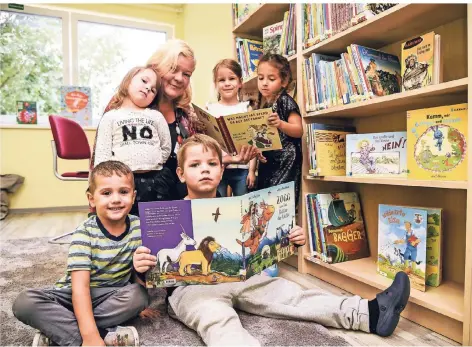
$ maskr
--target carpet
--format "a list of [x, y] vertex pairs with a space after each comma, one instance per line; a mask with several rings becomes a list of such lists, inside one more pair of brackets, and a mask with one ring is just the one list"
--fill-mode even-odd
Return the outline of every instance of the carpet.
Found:
[[[1, 241], [0, 249], [0, 323], [0, 345], [31, 345], [35, 330], [19, 321], [12, 315], [11, 306], [19, 292], [28, 288], [43, 288], [52, 286], [56, 280], [62, 276], [65, 269], [68, 246], [48, 244], [46, 238], [27, 239]], [[350, 346], [343, 338], [332, 334], [323, 326], [313, 323], [274, 319], [238, 312], [243, 326], [265, 346], [279, 345], [277, 346]], [[161, 317], [154, 320], [145, 320], [137, 318], [127, 323], [135, 326], [139, 333], [141, 345], [172, 345], [201, 346], [205, 344], [196, 333], [178, 321], [171, 318], [167, 315], [164, 299], [165, 295], [163, 290], [153, 289], [150, 293], [152, 297], [152, 307], [158, 309], [161, 313]]]

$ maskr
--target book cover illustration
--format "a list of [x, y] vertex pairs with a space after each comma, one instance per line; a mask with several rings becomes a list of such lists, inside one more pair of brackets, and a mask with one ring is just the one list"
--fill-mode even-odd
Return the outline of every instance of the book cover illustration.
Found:
[[26, 101], [18, 101], [17, 104], [17, 123], [20, 124], [37, 124], [37, 106], [36, 102]]
[[217, 141], [227, 153], [238, 153], [243, 145], [254, 145], [262, 151], [282, 149], [282, 146], [278, 129], [272, 126], [268, 126], [267, 120], [272, 112], [271, 108], [264, 109], [243, 113], [229, 115], [221, 117], [218, 115], [212, 115], [197, 105], [193, 104], [194, 109], [199, 119], [205, 127], [205, 133]]
[[309, 173], [315, 176], [344, 176], [346, 173], [346, 134], [356, 132], [354, 127], [338, 125], [318, 124], [312, 124], [312, 130], [314, 134], [315, 147], [310, 149], [315, 151], [316, 161], [316, 167]]
[[284, 22], [282, 21], [277, 23], [267, 26], [263, 28], [263, 50], [264, 54], [269, 53], [280, 54], [281, 49], [280, 47], [283, 29]]
[[468, 159], [467, 146], [467, 129], [468, 107], [467, 103], [407, 111], [407, 121], [408, 177], [414, 179], [453, 180], [467, 180], [467, 163]]
[[439, 286], [442, 280], [442, 209], [436, 208], [426, 208], [427, 216], [427, 221], [426, 264], [426, 285], [435, 287]]
[[351, 192], [347, 193], [325, 193], [315, 195], [319, 205], [316, 210], [320, 212], [315, 214], [317, 219], [322, 240], [325, 244], [324, 251], [328, 263], [338, 263], [368, 257], [370, 253], [369, 250], [363, 218], [361, 206], [357, 193]]
[[412, 287], [425, 292], [426, 268], [426, 264], [427, 214], [426, 210], [410, 207], [383, 205], [379, 204], [378, 245], [378, 256], [377, 269], [378, 273], [388, 278], [393, 280], [396, 273], [400, 271], [406, 272], [409, 276]]
[[397, 56], [369, 48], [357, 45], [352, 45], [357, 48], [363, 71], [371, 88], [374, 97], [389, 95], [400, 92], [401, 88], [401, 67], [400, 62]]
[[421, 88], [433, 84], [434, 58], [434, 49], [435, 33], [431, 32], [422, 36], [419, 36], [407, 41], [402, 44], [402, 51], [401, 55], [402, 59], [401, 69], [402, 73], [402, 85], [403, 91], [406, 91]]
[[295, 215], [294, 183], [290, 182], [237, 197], [159, 202], [139, 203], [142, 235], [142, 244], [150, 249], [152, 254], [157, 255], [157, 266], [147, 272], [146, 282], [147, 288], [198, 284], [213, 284], [242, 281], [295, 253], [295, 246], [288, 241], [288, 234], [292, 227]]
[[407, 177], [407, 145], [406, 147], [407, 136], [406, 132], [388, 132], [384, 133], [356, 134], [346, 134], [346, 176], [368, 177], [370, 176], [385, 177], [389, 176], [400, 177]]
[[61, 86], [61, 115], [66, 117], [70, 117], [83, 126], [92, 126], [92, 110], [91, 89], [90, 87], [70, 86]]

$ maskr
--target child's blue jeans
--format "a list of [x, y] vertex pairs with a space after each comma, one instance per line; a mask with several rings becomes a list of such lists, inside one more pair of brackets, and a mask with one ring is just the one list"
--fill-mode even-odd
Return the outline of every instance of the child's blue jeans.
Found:
[[234, 196], [240, 196], [249, 192], [247, 186], [246, 181], [248, 174], [248, 169], [231, 168], [225, 170], [221, 181], [218, 187], [218, 191], [222, 197], [227, 197], [227, 186], [229, 185], [231, 188]]

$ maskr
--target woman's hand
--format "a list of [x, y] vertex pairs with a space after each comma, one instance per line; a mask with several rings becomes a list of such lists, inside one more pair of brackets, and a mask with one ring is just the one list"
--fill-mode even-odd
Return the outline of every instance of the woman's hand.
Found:
[[232, 164], [246, 164], [251, 160], [256, 157], [260, 158], [262, 157], [265, 163], [266, 159], [262, 156], [260, 149], [259, 149], [255, 146], [243, 145], [240, 150], [239, 154], [236, 155], [232, 157]]
[[139, 246], [141, 247], [138, 247], [133, 255], [133, 266], [135, 270], [139, 273], [143, 273], [147, 271], [152, 267], [156, 266], [157, 262], [157, 260], [156, 256], [151, 255], [151, 250], [148, 248], [143, 246]]

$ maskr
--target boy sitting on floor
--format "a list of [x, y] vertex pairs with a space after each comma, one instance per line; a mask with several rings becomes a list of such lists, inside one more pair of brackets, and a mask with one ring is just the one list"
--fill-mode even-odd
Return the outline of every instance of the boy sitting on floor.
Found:
[[137, 283], [131, 284], [130, 279], [132, 272], [132, 255], [141, 243], [140, 218], [128, 214], [132, 207], [136, 194], [132, 171], [123, 163], [116, 161], [107, 161], [99, 164], [92, 171], [87, 195], [91, 206], [96, 208], [96, 214], [81, 223], [72, 236], [67, 263], [67, 273], [55, 285], [53, 289], [29, 289], [20, 293], [13, 305], [13, 313], [21, 321], [39, 330], [34, 339], [33, 346], [54, 344], [68, 346], [78, 346], [82, 345], [97, 346], [114, 345], [139, 346], [138, 331], [133, 327], [119, 327], [118, 325], [136, 316], [148, 305], [149, 297], [146, 289]]
[[[404, 272], [399, 272], [391, 286], [383, 292], [378, 294], [374, 300], [369, 301], [358, 296], [338, 296], [316, 289], [304, 290], [297, 284], [282, 278], [274, 278], [264, 275], [253, 276], [244, 282], [226, 283], [215, 285], [192, 285], [174, 288], [168, 288], [169, 314], [197, 332], [207, 345], [222, 345], [258, 346], [260, 342], [243, 328], [236, 312], [235, 308], [257, 315], [274, 318], [312, 321], [327, 326], [375, 333], [381, 336], [388, 336], [392, 334], [398, 323], [401, 311], [405, 308], [409, 297], [410, 287], [408, 276]], [[187, 185], [188, 193], [185, 199], [215, 198], [224, 168], [222, 164], [222, 153], [217, 141], [205, 135], [194, 135], [185, 141], [178, 153], [178, 164], [177, 173], [181, 181]], [[157, 263], [156, 257], [150, 254], [149, 248], [140, 246], [133, 257], [134, 269], [142, 274]], [[289, 240], [297, 245], [305, 245], [305, 232], [297, 225], [290, 231]]]

